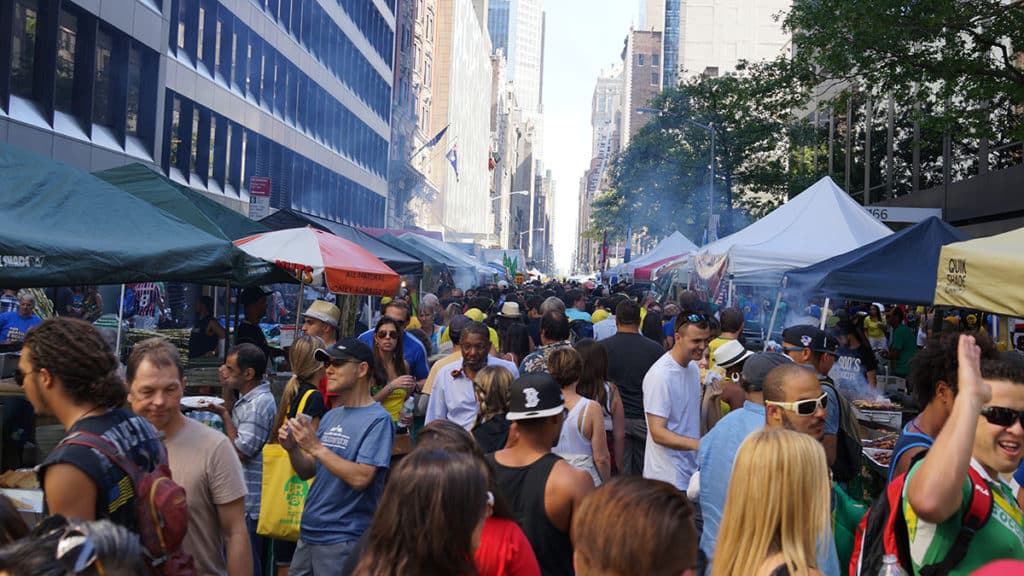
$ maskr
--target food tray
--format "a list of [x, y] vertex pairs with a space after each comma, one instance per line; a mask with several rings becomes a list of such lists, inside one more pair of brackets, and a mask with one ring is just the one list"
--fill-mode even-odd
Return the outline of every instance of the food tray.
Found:
[[899, 410], [871, 410], [861, 409], [854, 407], [855, 414], [858, 420], [865, 422], [883, 426], [895, 430], [899, 430], [902, 418], [902, 412]]
[[868, 448], [864, 448], [863, 452], [869, 467], [882, 476], [887, 476], [893, 453], [891, 450], [885, 450]]

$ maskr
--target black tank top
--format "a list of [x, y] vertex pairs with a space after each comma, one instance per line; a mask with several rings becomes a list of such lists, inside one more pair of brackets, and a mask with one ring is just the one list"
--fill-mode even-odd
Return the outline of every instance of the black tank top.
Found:
[[217, 350], [219, 339], [216, 334], [210, 335], [206, 332], [210, 322], [214, 320], [211, 315], [197, 321], [195, 327], [191, 330], [189, 345], [189, 357], [194, 358], [202, 356], [210, 352]]
[[534, 551], [541, 569], [542, 576], [570, 576], [574, 574], [572, 557], [573, 550], [569, 534], [560, 530], [551, 523], [545, 509], [545, 489], [548, 478], [554, 466], [562, 458], [550, 452], [528, 466], [520, 467], [506, 467], [496, 461], [493, 453], [487, 456], [495, 466], [497, 483], [506, 499], [509, 503]]

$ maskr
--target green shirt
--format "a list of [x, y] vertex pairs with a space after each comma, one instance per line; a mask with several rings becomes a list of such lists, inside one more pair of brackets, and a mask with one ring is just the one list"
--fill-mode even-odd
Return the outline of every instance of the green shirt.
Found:
[[[989, 519], [972, 540], [965, 557], [949, 574], [954, 575], [967, 575], [995, 559], [1024, 559], [1024, 527], [1022, 523], [1022, 511], [1018, 506], [1009, 487], [1000, 480], [991, 480], [978, 463], [972, 459], [972, 465], [986, 481], [993, 497], [992, 510]], [[932, 524], [918, 518], [910, 505], [906, 492], [903, 497], [903, 509], [906, 521], [914, 574], [918, 574], [922, 567], [940, 562], [947, 554], [961, 529], [963, 516], [968, 508], [971, 488], [970, 479], [965, 479], [963, 489], [963, 500], [960, 509], [955, 515], [940, 524]], [[907, 483], [920, 467], [920, 462], [913, 466], [907, 478]]]
[[917, 351], [916, 340], [916, 336], [912, 329], [904, 325], [900, 325], [893, 330], [892, 341], [890, 347], [899, 352], [899, 356], [893, 367], [893, 373], [898, 376], [906, 376], [909, 374], [913, 359]]

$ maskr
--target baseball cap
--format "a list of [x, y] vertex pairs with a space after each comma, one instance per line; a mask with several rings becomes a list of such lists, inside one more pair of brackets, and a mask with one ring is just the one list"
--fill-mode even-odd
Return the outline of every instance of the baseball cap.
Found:
[[333, 359], [351, 359], [368, 363], [371, 369], [374, 363], [372, 350], [367, 345], [355, 338], [346, 338], [337, 342], [331, 347], [324, 349], [317, 349], [314, 354], [314, 358], [319, 361], [324, 362]]
[[791, 347], [806, 348], [815, 351], [828, 351], [826, 347], [827, 333], [812, 325], [796, 325], [785, 329], [782, 335], [784, 345]]
[[714, 355], [714, 359], [715, 365], [724, 368], [728, 368], [742, 362], [754, 354], [748, 350], [737, 340], [729, 340], [716, 349]]
[[338, 307], [331, 303], [323, 300], [315, 300], [304, 313], [303, 315], [323, 322], [337, 328], [340, 318], [340, 311]]
[[240, 301], [243, 306], [256, 302], [261, 298], [264, 298], [271, 293], [258, 286], [243, 289], [240, 296]]
[[751, 355], [746, 361], [743, 368], [742, 373], [744, 388], [749, 391], [759, 391], [763, 390], [764, 382], [768, 373], [773, 369], [781, 365], [792, 363], [791, 359], [783, 354], [776, 352], [764, 352]]
[[476, 308], [471, 308], [466, 311], [464, 315], [476, 322], [482, 322], [486, 320], [487, 316], [480, 310]]
[[549, 417], [561, 413], [564, 409], [564, 402], [559, 384], [550, 374], [541, 373], [522, 375], [512, 383], [510, 390], [509, 410], [505, 418], [511, 421]]

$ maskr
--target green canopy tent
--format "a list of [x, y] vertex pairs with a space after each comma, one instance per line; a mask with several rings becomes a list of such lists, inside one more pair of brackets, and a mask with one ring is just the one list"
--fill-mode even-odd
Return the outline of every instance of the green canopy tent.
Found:
[[0, 192], [5, 200], [5, 208], [0, 215], [0, 286], [15, 288], [91, 284], [112, 284], [149, 281], [177, 281], [214, 284], [233, 283], [248, 286], [273, 272], [273, 267], [252, 258], [226, 240], [212, 235], [114, 186], [69, 166], [6, 144], [0, 144]]
[[173, 181], [145, 165], [137, 163], [127, 165], [93, 173], [93, 175], [149, 203], [214, 236], [232, 241], [257, 234], [269, 232], [270, 228], [208, 198], [200, 193]]

